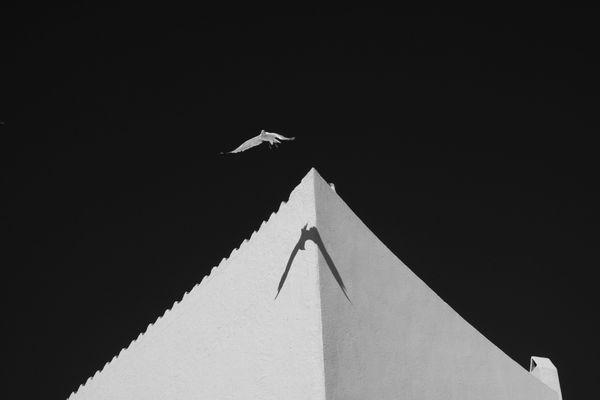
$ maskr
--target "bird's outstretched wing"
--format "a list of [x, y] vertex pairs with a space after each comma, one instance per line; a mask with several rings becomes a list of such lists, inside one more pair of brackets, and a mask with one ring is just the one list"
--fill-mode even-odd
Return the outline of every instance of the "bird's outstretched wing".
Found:
[[293, 140], [296, 138], [294, 137], [286, 137], [282, 135], [275, 133], [269, 132], [267, 132], [265, 133], [271, 135], [280, 140]]
[[298, 252], [303, 246], [306, 240], [304, 236], [304, 230], [303, 230], [299, 239], [297, 243], [291, 253], [288, 260], [286, 267], [282, 276], [279, 283], [277, 293], [274, 299], [276, 299], [280, 292], [287, 277], [289, 271], [294, 260], [294, 259]]
[[260, 145], [262, 142], [261, 138], [257, 136], [243, 142], [240, 146], [233, 150], [227, 153], [237, 153], [242, 152], [256, 146]]

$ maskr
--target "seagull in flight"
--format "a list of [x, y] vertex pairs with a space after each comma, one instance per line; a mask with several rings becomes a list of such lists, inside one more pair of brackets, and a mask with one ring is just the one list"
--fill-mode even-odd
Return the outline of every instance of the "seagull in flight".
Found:
[[225, 153], [221, 152], [221, 154], [239, 153], [247, 150], [251, 148], [259, 145], [263, 142], [268, 142], [270, 147], [273, 146], [277, 147], [281, 140], [294, 140], [294, 137], [286, 137], [282, 135], [276, 133], [268, 132], [264, 130], [261, 130], [260, 134], [252, 138], [247, 140], [235, 149], [229, 152]]

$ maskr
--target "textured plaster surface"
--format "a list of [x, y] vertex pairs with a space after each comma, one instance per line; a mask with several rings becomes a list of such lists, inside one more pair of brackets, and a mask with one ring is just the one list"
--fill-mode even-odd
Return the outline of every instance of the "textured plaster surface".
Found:
[[256, 232], [196, 286], [116, 357], [82, 386], [70, 398], [79, 400], [186, 399], [263, 399], [325, 399], [320, 302], [317, 265], [317, 247], [308, 242], [305, 250], [298, 253], [284, 289], [275, 302], [276, 288], [291, 250], [296, 243], [302, 226], [315, 224], [313, 171], [311, 171], [291, 194], [289, 200]]
[[346, 285], [352, 305], [344, 296], [328, 270], [324, 259], [319, 256], [326, 392], [327, 400], [377, 399], [470, 400], [557, 400], [557, 395], [500, 350], [463, 319], [412, 272], [366, 227], [321, 177], [315, 177], [315, 193], [318, 230]]
[[[556, 393], [507, 356], [458, 315], [381, 243], [313, 168], [277, 212], [204, 279], [100, 371], [93, 376], [69, 398], [76, 399], [279, 399], [350, 400], [354, 399], [501, 400], [559, 400]], [[305, 224], [315, 226], [345, 285], [351, 302], [346, 298], [317, 247], [312, 241], [306, 241], [306, 249], [298, 252], [281, 293], [274, 299], [282, 272]]]

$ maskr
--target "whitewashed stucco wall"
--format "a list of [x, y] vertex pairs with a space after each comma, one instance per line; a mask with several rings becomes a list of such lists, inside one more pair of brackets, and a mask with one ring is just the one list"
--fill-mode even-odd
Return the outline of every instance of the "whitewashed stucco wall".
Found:
[[313, 174], [308, 174], [291, 194], [289, 200], [254, 234], [226, 259], [207, 277], [133, 343], [70, 397], [79, 400], [191, 399], [259, 399], [263, 400], [298, 399], [325, 400], [321, 322], [316, 247], [308, 242], [305, 251], [299, 252], [280, 296], [275, 300], [276, 289], [289, 256], [299, 237], [300, 230], [305, 224], [314, 225], [315, 221]]
[[328, 400], [374, 399], [459, 400], [557, 400], [556, 394], [506, 355], [462, 318], [411, 271], [366, 227], [335, 192], [318, 176], [315, 180], [315, 193], [317, 212], [317, 226], [328, 250], [345, 282], [352, 304], [347, 301], [329, 272], [323, 257], [319, 258], [326, 384], [326, 396]]
[[[277, 212], [207, 277], [142, 335], [70, 397], [77, 400], [192, 399], [278, 399], [349, 400], [353, 399], [478, 400], [557, 400], [557, 394], [512, 360], [457, 314], [380, 242], [313, 168]], [[316, 227], [346, 286], [351, 302], [344, 296], [316, 245], [308, 240], [305, 250], [298, 253], [279, 297], [274, 299], [281, 274], [305, 224]]]

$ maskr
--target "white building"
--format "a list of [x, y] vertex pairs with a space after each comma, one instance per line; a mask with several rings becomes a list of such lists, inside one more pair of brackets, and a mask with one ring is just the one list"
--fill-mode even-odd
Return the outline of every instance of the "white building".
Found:
[[69, 398], [78, 400], [189, 399], [332, 400], [336, 399], [503, 400], [560, 400], [558, 392], [516, 363], [463, 319], [412, 272], [370, 231], [313, 168], [292, 192], [289, 199], [256, 232], [177, 303]]

